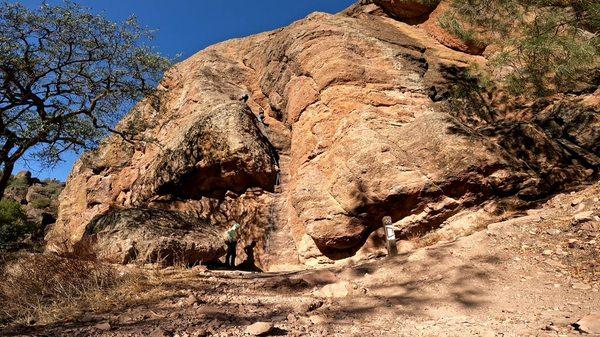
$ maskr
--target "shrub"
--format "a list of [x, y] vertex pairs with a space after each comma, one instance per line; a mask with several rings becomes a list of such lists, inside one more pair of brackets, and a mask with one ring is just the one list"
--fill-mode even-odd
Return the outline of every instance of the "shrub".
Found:
[[74, 298], [82, 296], [91, 289], [106, 288], [111, 287], [116, 279], [115, 272], [110, 268], [98, 268], [94, 263], [69, 259], [63, 259], [52, 256], [32, 255], [16, 259], [7, 263], [1, 272], [3, 281], [0, 285], [0, 296], [10, 304], [3, 308], [2, 317], [6, 320], [14, 320], [20, 318], [27, 318], [30, 322], [34, 317], [36, 308], [45, 306], [57, 300], [70, 301]]
[[64, 186], [60, 181], [53, 179], [47, 179], [43, 181], [44, 185], [44, 189], [46, 190], [46, 195], [52, 199], [54, 199], [58, 197], [62, 191], [64, 187]]
[[51, 199], [47, 198], [39, 198], [41, 199], [36, 199], [31, 201], [30, 204], [33, 208], [40, 209], [44, 209], [50, 206], [51, 204]]
[[28, 222], [26, 214], [23, 211], [20, 204], [14, 200], [6, 199], [2, 199], [0, 202], [0, 249], [4, 249], [15, 243], [26, 235], [32, 233], [34, 229], [32, 225]]
[[537, 0], [450, 0], [450, 9], [440, 20], [441, 26], [465, 41], [485, 45], [494, 45], [497, 50], [489, 57], [490, 61], [489, 73], [513, 94], [530, 94], [542, 97], [562, 92], [593, 86], [600, 63], [600, 3], [596, 0], [579, 0], [559, 1]]
[[48, 254], [9, 253], [0, 256], [0, 304], [0, 327], [34, 323], [45, 324], [68, 320], [74, 320], [80, 315], [86, 312], [102, 312], [135, 305], [149, 299], [149, 290], [155, 288], [158, 283], [150, 282], [144, 273], [134, 271], [122, 272], [111, 266], [99, 262], [60, 257]]
[[29, 185], [26, 179], [14, 177], [15, 176], [11, 176], [10, 181], [9, 179], [8, 187], [19, 188], [27, 188], [30, 186]]

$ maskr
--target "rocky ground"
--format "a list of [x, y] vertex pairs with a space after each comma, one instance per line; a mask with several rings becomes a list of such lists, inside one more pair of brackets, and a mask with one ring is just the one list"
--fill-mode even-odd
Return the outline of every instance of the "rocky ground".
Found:
[[600, 228], [600, 183], [576, 192], [556, 196], [541, 207], [506, 221], [489, 225], [484, 229], [464, 237], [405, 252], [398, 256], [327, 269], [274, 273], [251, 273], [170, 268], [161, 272], [164, 284], [170, 290], [165, 299], [115, 312], [87, 313], [79, 321], [45, 326], [36, 326], [0, 331], [1, 336], [236, 336], [261, 334], [299, 336], [576, 336], [585, 332], [600, 333], [600, 247], [598, 243]]
[[[600, 249], [597, 241], [600, 228], [600, 184], [576, 187], [597, 180], [600, 166], [600, 90], [596, 83], [580, 93], [561, 94], [535, 102], [514, 101], [498, 89], [479, 99], [457, 97], [473, 65], [485, 66], [494, 46], [482, 51], [451, 36], [435, 23], [444, 12], [445, 1], [363, 0], [339, 14], [315, 13], [284, 28], [214, 45], [175, 65], [160, 83], [157, 97], [149, 97], [138, 104], [120, 125], [140, 124], [140, 144], [133, 145], [115, 136], [106, 140], [97, 151], [85, 154], [75, 165], [57, 203], [50, 199], [63, 187], [55, 182], [44, 185], [22, 174], [16, 199], [41, 211], [58, 208], [58, 217], [46, 232], [44, 249], [49, 255], [32, 254], [30, 261], [46, 260], [61, 280], [87, 281], [82, 291], [75, 281], [71, 290], [40, 265], [24, 259], [13, 264], [41, 278], [32, 282], [25, 276], [0, 285], [0, 323], [30, 322], [27, 327], [0, 330], [5, 336], [228, 336], [251, 335], [332, 336], [564, 336], [600, 332]], [[255, 261], [267, 274], [176, 267], [212, 262], [223, 255], [222, 233], [234, 222], [241, 225], [237, 256], [244, 260], [243, 247], [256, 241]], [[392, 258], [383, 257], [380, 223], [384, 215], [393, 218], [401, 254]], [[132, 283], [131, 291], [115, 296], [119, 277], [110, 278], [114, 269], [126, 274], [153, 275], [152, 283]], [[46, 303], [73, 305], [72, 314], [42, 316]], [[99, 280], [115, 280], [116, 285], [96, 284], [90, 275], [108, 265], [102, 263], [118, 263]], [[17, 315], [1, 317], [13, 303]], [[79, 272], [76, 279], [62, 265]], [[36, 285], [31, 292], [22, 283]]]

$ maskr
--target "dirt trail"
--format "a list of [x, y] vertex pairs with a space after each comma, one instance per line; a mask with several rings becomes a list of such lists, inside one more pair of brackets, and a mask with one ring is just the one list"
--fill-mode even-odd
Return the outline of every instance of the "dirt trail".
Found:
[[412, 251], [392, 259], [381, 259], [357, 265], [292, 273], [265, 273], [259, 274], [194, 270], [170, 270], [165, 272], [164, 281], [172, 290], [172, 297], [153, 304], [100, 315], [89, 315], [77, 322], [43, 327], [25, 328], [19, 331], [3, 331], [0, 335], [15, 336], [244, 336], [249, 325], [261, 321], [274, 324], [269, 335], [311, 336], [576, 336], [581, 334], [570, 325], [583, 317], [600, 310], [600, 247], [597, 240], [600, 229], [600, 184], [577, 193], [555, 197], [543, 207], [520, 217], [494, 224], [472, 235]]

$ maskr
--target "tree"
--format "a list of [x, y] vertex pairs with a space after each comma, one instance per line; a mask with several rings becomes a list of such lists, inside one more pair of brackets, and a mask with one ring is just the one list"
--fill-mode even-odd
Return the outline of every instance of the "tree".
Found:
[[476, 45], [493, 45], [495, 50], [491, 59], [491, 75], [505, 85], [507, 89], [516, 94], [531, 94], [535, 96], [544, 96], [558, 92], [564, 92], [575, 89], [582, 84], [598, 84], [600, 61], [600, 3], [596, 0], [452, 0], [449, 13], [440, 20], [442, 26], [467, 42]]
[[133, 17], [121, 24], [114, 23], [98, 15], [88, 13], [85, 8], [70, 2], [55, 6], [45, 4], [35, 10], [30, 10], [19, 4], [0, 2], [0, 170], [0, 198], [2, 197], [16, 162], [27, 154], [47, 164], [52, 164], [61, 160], [61, 155], [68, 151], [92, 150], [101, 139], [109, 134], [117, 134], [130, 142], [135, 141], [134, 136], [125, 130], [113, 127], [135, 102], [152, 93], [164, 71], [168, 68], [171, 62], [144, 44], [152, 38], [150, 31], [140, 26]]

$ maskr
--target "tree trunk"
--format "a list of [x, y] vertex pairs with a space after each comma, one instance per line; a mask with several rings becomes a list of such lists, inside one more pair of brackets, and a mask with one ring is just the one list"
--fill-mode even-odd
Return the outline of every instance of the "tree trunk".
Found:
[[14, 163], [5, 163], [4, 167], [1, 174], [0, 181], [0, 200], [3, 199], [5, 191], [7, 187], [14, 168]]

